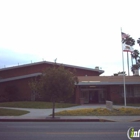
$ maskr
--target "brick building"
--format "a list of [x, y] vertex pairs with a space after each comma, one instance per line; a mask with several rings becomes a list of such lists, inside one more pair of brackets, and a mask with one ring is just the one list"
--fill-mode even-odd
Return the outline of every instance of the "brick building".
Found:
[[[123, 103], [123, 80], [122, 76], [100, 76], [104, 71], [97, 68], [93, 69], [89, 68], [70, 65], [63, 64], [65, 68], [70, 70], [71, 71], [76, 70], [76, 75], [78, 76], [79, 82], [75, 87], [75, 93], [73, 98], [74, 98], [73, 102], [79, 104], [80, 102], [93, 104], [94, 103], [105, 103], [106, 100], [110, 100], [114, 102], [115, 103]], [[0, 101], [4, 101], [4, 99], [3, 95], [5, 95], [7, 87], [14, 86], [17, 90], [18, 96], [18, 100], [26, 100], [31, 101], [32, 99], [32, 93], [30, 88], [29, 87], [29, 81], [35, 77], [40, 76], [45, 69], [49, 67], [54, 65], [54, 63], [45, 61], [41, 62], [22, 65], [11, 67], [0, 69]], [[138, 76], [126, 76], [126, 84], [127, 102], [133, 103], [138, 102], [140, 101], [140, 77]], [[58, 66], [62, 64], [57, 63]]]

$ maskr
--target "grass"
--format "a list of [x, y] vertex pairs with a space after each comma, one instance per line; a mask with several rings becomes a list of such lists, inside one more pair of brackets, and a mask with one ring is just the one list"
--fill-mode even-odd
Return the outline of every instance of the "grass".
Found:
[[[133, 104], [127, 103], [127, 107], [128, 106], [140, 107], [140, 104], [137, 103], [136, 105], [135, 103]], [[119, 106], [124, 106], [124, 104], [115, 104], [113, 105], [119, 105], [117, 106], [121, 105]]]
[[29, 113], [29, 111], [18, 110], [10, 109], [4, 109], [0, 108], [0, 116], [18, 116], [23, 115]]
[[114, 109], [111, 111], [104, 108], [99, 108], [95, 109], [85, 109], [71, 110], [67, 110], [56, 113], [55, 112], [56, 116], [127, 116], [140, 115], [140, 109], [125, 108], [115, 109]]
[[140, 107], [140, 104], [128, 104], [128, 106], [131, 106]]
[[[9, 107], [24, 108], [28, 108], [43, 109], [47, 109], [52, 108], [52, 102], [39, 102], [33, 101], [35, 102], [29, 101], [22, 101], [20, 102], [8, 102], [0, 103], [0, 107]], [[76, 106], [76, 104], [60, 103], [56, 103], [55, 106], [55, 108], [65, 108], [69, 107]]]

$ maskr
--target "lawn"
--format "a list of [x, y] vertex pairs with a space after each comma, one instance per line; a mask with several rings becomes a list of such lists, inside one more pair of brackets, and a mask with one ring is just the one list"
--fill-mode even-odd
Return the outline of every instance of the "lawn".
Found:
[[107, 109], [103, 108], [99, 108], [95, 109], [85, 109], [71, 110], [67, 110], [56, 113], [54, 114], [57, 116], [127, 116], [140, 115], [140, 109], [139, 109], [126, 108], [114, 109], [111, 111]]
[[[127, 106], [140, 107], [140, 104], [131, 104], [127, 103]], [[124, 104], [113, 104], [116, 105], [124, 106]]]
[[131, 106], [140, 107], [140, 104], [128, 104], [128, 106]]
[[0, 116], [18, 116], [23, 115], [29, 113], [29, 111], [18, 110], [10, 109], [4, 109], [0, 108]]
[[[33, 101], [35, 102], [29, 101], [23, 101], [19, 102], [6, 102], [0, 103], [0, 107], [9, 107], [24, 108], [28, 108], [43, 109], [52, 108], [52, 102], [39, 102]], [[76, 104], [60, 103], [56, 103], [55, 106], [55, 108], [65, 108], [69, 107], [76, 106]]]

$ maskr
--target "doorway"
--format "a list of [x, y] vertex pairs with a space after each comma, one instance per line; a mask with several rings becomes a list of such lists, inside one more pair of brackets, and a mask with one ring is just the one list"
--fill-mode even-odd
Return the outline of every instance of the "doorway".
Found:
[[89, 88], [82, 88], [81, 90], [81, 94], [80, 98], [83, 98], [84, 99], [84, 103], [87, 104], [104, 104], [106, 100], [107, 95], [107, 91], [106, 88], [98, 87], [93, 89]]
[[89, 90], [89, 103], [99, 103], [99, 99], [98, 92], [100, 91], [96, 90]]

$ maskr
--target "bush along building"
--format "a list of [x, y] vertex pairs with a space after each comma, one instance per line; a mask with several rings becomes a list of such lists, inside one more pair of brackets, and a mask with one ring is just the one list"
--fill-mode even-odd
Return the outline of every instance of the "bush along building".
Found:
[[[79, 83], [75, 83], [75, 87], [74, 94], [72, 98], [66, 101], [66, 102], [70, 102], [78, 104], [103, 104], [107, 100], [113, 101], [114, 104], [121, 104], [124, 102], [123, 85], [123, 79], [122, 75], [112, 76], [102, 76], [100, 75], [104, 73], [104, 71], [99, 69], [99, 67], [95, 67], [95, 69], [77, 66], [56, 63], [57, 66], [63, 65], [65, 69], [69, 69], [72, 73], [75, 69], [75, 73], [78, 78]], [[40, 100], [44, 100], [44, 99], [37, 95], [34, 97], [35, 96], [32, 91], [29, 85], [29, 82], [40, 77], [45, 69], [54, 65], [54, 63], [45, 61], [41, 62], [40, 62], [22, 65], [16, 66], [0, 69], [0, 102], [9, 101], [30, 101], [34, 100], [38, 101]], [[127, 103], [139, 103], [140, 101], [140, 79], [139, 75], [135, 76], [125, 76], [126, 82], [126, 91]], [[49, 96], [47, 100], [49, 101]]]

